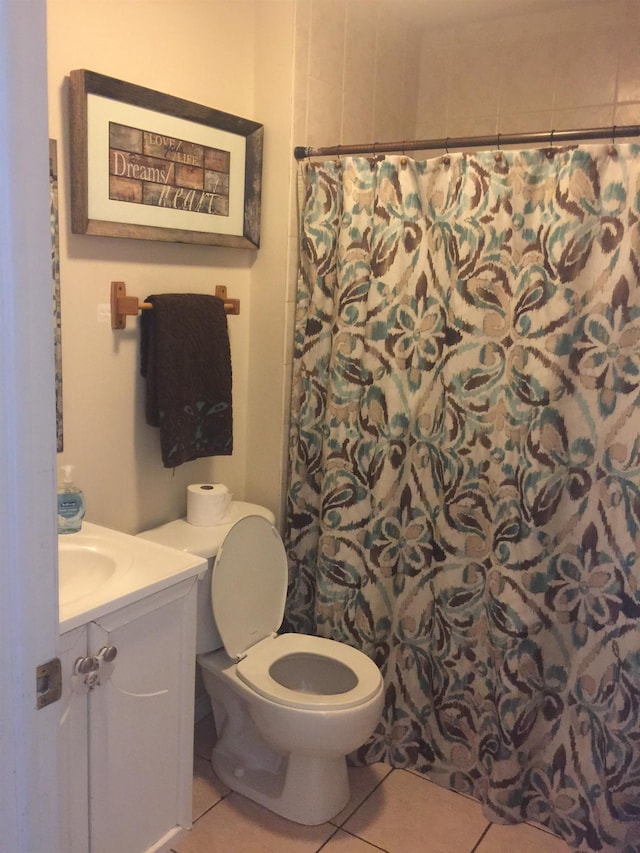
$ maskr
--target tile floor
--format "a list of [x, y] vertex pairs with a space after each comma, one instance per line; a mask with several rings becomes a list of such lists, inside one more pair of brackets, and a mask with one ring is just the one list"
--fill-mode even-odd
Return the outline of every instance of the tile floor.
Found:
[[227, 788], [214, 776], [209, 761], [213, 734], [212, 719], [206, 718], [196, 725], [194, 764], [193, 828], [173, 849], [174, 853], [343, 853], [486, 853], [570, 853], [564, 842], [545, 831], [531, 825], [505, 826], [490, 823], [483, 817], [480, 805], [472, 799], [446, 790], [414, 772], [394, 769], [382, 763], [362, 768], [350, 768], [352, 799], [342, 812], [329, 822], [313, 827], [300, 826], [275, 815]]

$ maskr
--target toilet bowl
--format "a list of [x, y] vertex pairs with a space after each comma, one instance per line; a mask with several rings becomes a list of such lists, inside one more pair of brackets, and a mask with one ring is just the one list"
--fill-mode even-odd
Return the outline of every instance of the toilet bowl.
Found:
[[[270, 520], [262, 515], [246, 514], [226, 530], [211, 571], [206, 607], [199, 608], [200, 619], [207, 609], [213, 616], [213, 629], [206, 632], [208, 643], [199, 642], [197, 658], [213, 712], [217, 737], [211, 758], [213, 769], [225, 785], [286, 818], [308, 826], [323, 823], [341, 811], [350, 797], [345, 756], [366, 741], [379, 719], [383, 702], [383, 682], [377, 666], [362, 652], [344, 644], [324, 638], [290, 633], [276, 634], [283, 618], [287, 584], [287, 562], [283, 542]], [[166, 532], [160, 541], [169, 545]]]

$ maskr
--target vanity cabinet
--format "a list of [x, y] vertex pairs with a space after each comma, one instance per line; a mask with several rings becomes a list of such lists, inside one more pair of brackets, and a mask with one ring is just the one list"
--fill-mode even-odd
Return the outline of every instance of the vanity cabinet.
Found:
[[[181, 829], [191, 827], [193, 755], [193, 704], [195, 657], [196, 577], [191, 577], [64, 633], [60, 642], [63, 684], [62, 707], [59, 734], [59, 786], [61, 806], [61, 849], [67, 853], [132, 853], [168, 849]], [[77, 659], [94, 656], [105, 647], [117, 648], [112, 671], [97, 675], [100, 682], [84, 693], [72, 689], [75, 680], [82, 690], [83, 676], [74, 676]]]

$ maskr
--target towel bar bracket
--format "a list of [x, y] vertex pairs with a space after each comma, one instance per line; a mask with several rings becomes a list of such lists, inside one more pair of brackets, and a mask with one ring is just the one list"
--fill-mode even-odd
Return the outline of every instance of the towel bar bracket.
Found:
[[215, 296], [223, 300], [225, 307], [225, 314], [238, 315], [240, 314], [240, 299], [228, 298], [227, 293], [227, 287], [223, 285], [219, 285], [215, 287]]
[[[135, 316], [142, 310], [152, 309], [152, 304], [139, 301], [138, 297], [126, 295], [126, 282], [111, 281], [111, 329], [116, 330], [126, 328], [126, 321], [128, 316]], [[240, 311], [240, 300], [227, 297], [227, 286], [216, 286], [214, 295], [223, 300], [226, 314], [239, 315]]]

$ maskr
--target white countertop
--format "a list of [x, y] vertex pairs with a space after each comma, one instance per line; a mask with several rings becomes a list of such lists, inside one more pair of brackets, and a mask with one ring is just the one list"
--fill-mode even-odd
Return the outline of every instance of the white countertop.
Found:
[[59, 581], [60, 599], [59, 612], [60, 632], [63, 633], [206, 570], [206, 559], [144, 539], [84, 521], [81, 532], [59, 535]]

